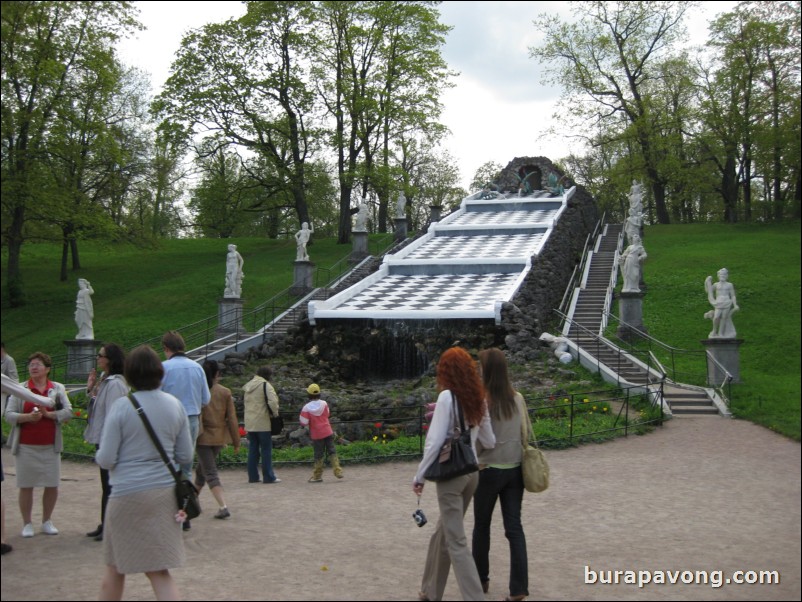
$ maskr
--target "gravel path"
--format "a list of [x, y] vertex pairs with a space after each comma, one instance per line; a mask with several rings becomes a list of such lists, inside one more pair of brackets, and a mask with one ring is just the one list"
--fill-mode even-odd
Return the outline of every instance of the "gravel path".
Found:
[[[676, 418], [651, 434], [549, 453], [553, 486], [543, 494], [526, 494], [523, 512], [529, 552], [531, 600], [800, 600], [800, 444], [751, 423], [717, 417], [682, 417]], [[416, 506], [410, 483], [415, 469], [412, 463], [367, 466], [345, 466], [345, 478], [338, 482], [327, 470], [322, 484], [307, 484], [308, 468], [276, 469], [283, 482], [275, 485], [247, 484], [245, 469], [221, 473], [232, 518], [214, 521], [211, 494], [202, 492], [206, 510], [186, 536], [188, 564], [173, 572], [185, 600], [414, 600], [418, 591], [427, 543], [438, 514], [432, 486], [423, 493], [422, 506], [431, 523], [418, 529], [411, 516]], [[103, 567], [101, 545], [83, 535], [97, 524], [100, 492], [97, 470], [92, 466], [64, 462], [59, 502], [53, 519], [61, 534], [21, 539], [21, 521], [17, 508], [13, 457], [3, 448], [7, 539], [15, 551], [2, 557], [2, 600], [96, 600]], [[586, 576], [608, 579], [608, 571], [642, 571], [705, 571], [714, 578], [731, 579], [736, 571], [778, 571], [779, 585], [683, 584], [690, 573], [679, 574], [680, 583], [639, 585], [623, 583], [629, 575], [621, 572], [618, 585], [586, 583]], [[493, 528], [490, 600], [503, 599], [509, 563], [498, 509]], [[154, 599], [146, 577], [128, 577], [125, 600]], [[460, 599], [453, 575], [446, 590], [446, 599]], [[33, 520], [38, 524], [41, 508], [38, 491]], [[469, 510], [465, 525], [470, 529], [473, 521]]]

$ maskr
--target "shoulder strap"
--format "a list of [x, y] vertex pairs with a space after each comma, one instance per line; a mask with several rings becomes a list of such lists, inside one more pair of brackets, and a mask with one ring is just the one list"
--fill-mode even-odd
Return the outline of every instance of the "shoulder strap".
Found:
[[521, 431], [522, 429], [521, 445], [525, 450], [531, 439], [531, 441], [535, 448], [538, 448], [536, 438], [532, 437], [532, 426], [528, 411], [524, 400], [522, 398], [521, 403], [516, 403], [519, 409], [519, 413], [521, 417]]
[[451, 409], [457, 408], [455, 411], [458, 417], [460, 430], [461, 433], [465, 431], [465, 426], [464, 421], [463, 412], [460, 405], [457, 400], [456, 396], [454, 394], [451, 390], [452, 400], [452, 406], [455, 406]]
[[263, 384], [263, 388], [265, 401], [270, 418], [275, 418], [278, 414], [274, 414], [271, 408], [270, 409], [269, 401], [266, 389], [267, 382], [266, 380]]
[[162, 459], [167, 466], [177, 483], [181, 482], [181, 476], [170, 461], [161, 443], [143, 409], [132, 393], [130, 392], [128, 396], [134, 407], [137, 413], [140, 417], [149, 435], [160, 454]]

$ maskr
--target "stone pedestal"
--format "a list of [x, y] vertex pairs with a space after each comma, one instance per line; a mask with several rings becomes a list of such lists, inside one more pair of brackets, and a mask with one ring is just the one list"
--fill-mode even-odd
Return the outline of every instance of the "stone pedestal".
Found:
[[[67, 363], [64, 381], [74, 383], [85, 383], [90, 373], [96, 366], [96, 357], [98, 348], [102, 345], [102, 342], [92, 339], [78, 339], [74, 340], [63, 341], [67, 348]], [[53, 376], [54, 380], [57, 378]]]
[[218, 325], [215, 333], [218, 337], [237, 332], [243, 332], [242, 317], [244, 301], [240, 298], [232, 297], [225, 297], [218, 300]]
[[707, 360], [707, 370], [708, 384], [711, 386], [718, 386], [725, 382], [726, 375], [724, 369], [730, 374], [733, 383], [740, 383], [739, 348], [744, 341], [743, 339], [723, 338], [709, 338], [701, 341], [710, 355], [715, 361]]
[[397, 242], [402, 242], [406, 240], [407, 236], [407, 218], [395, 218], [395, 233], [394, 240]]
[[629, 342], [641, 338], [637, 331], [644, 333], [648, 332], [643, 324], [642, 307], [644, 292], [622, 292], [618, 294], [619, 304], [619, 317], [621, 321], [617, 330], [617, 336], [622, 339]]
[[368, 233], [364, 231], [357, 231], [352, 233], [353, 242], [353, 247], [350, 259], [349, 260], [353, 263], [357, 263], [363, 259], [368, 255]]
[[315, 264], [310, 261], [296, 260], [294, 263], [294, 282], [290, 289], [290, 294], [295, 295], [301, 295], [311, 291], [313, 288], [313, 280]]

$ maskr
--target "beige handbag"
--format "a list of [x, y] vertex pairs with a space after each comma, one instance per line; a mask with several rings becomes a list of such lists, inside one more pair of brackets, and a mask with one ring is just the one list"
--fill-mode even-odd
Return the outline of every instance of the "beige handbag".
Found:
[[521, 439], [522, 451], [521, 467], [525, 489], [530, 492], [541, 492], [547, 489], [549, 485], [549, 477], [550, 473], [548, 464], [541, 450], [537, 447], [536, 442], [534, 447], [529, 444], [530, 436], [532, 432], [531, 422], [524, 403], [519, 404], [519, 411], [521, 415], [522, 435]]

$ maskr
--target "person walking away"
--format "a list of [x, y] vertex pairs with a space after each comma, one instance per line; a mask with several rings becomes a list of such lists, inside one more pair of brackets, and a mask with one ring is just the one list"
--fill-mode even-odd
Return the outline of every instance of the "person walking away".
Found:
[[[208, 404], [211, 396], [204, 371], [198, 363], [188, 358], [185, 354], [185, 343], [183, 338], [177, 331], [168, 331], [162, 338], [162, 347], [167, 360], [163, 362], [164, 376], [161, 385], [161, 390], [174, 396], [180, 401], [186, 412], [189, 421], [191, 442], [194, 450], [200, 428], [200, 416], [202, 407]], [[181, 465], [181, 469], [184, 479], [192, 479], [192, 457], [186, 462]], [[190, 521], [186, 520], [183, 524], [183, 530], [188, 531], [191, 527]]]
[[231, 517], [225, 501], [223, 489], [218, 473], [217, 460], [223, 447], [228, 442], [233, 442], [235, 453], [240, 449], [239, 427], [231, 390], [219, 384], [221, 373], [218, 362], [212, 360], [208, 360], [202, 365], [210, 388], [211, 400], [201, 411], [202, 432], [197, 439], [196, 451], [198, 456], [198, 465], [196, 469], [195, 485], [199, 492], [207, 482], [218, 505], [218, 511], [213, 517], [220, 519]]
[[479, 483], [474, 496], [474, 524], [472, 540], [472, 552], [484, 592], [489, 591], [489, 558], [491, 531], [491, 522], [496, 503], [500, 501], [505, 534], [509, 544], [510, 561], [509, 594], [505, 599], [517, 601], [526, 599], [529, 594], [528, 585], [528, 563], [526, 541], [521, 521], [521, 510], [524, 487], [521, 469], [522, 451], [522, 421], [526, 408], [522, 395], [514, 390], [508, 376], [507, 361], [501, 349], [493, 348], [479, 352], [480, 368], [496, 444], [494, 448], [481, 450], [478, 457], [480, 466], [486, 465], [479, 473]]
[[339, 479], [344, 476], [336, 451], [334, 440], [334, 434], [329, 420], [330, 412], [327, 402], [321, 399], [321, 391], [318, 384], [310, 384], [306, 390], [310, 401], [303, 407], [300, 416], [300, 426], [308, 426], [313, 445], [314, 457], [314, 466], [313, 473], [308, 482], [313, 483], [322, 482], [322, 476], [324, 464], [324, 450], [328, 455], [335, 477]]
[[276, 416], [279, 411], [279, 400], [275, 390], [269, 382], [272, 376], [272, 372], [268, 366], [262, 366], [257, 369], [256, 375], [243, 387], [244, 395], [244, 416], [248, 442], [248, 453], [247, 466], [249, 483], [260, 483], [259, 472], [259, 462], [261, 457], [262, 469], [262, 482], [268, 484], [282, 482], [275, 475], [272, 464], [272, 436], [270, 410]]
[[[181, 597], [168, 569], [182, 566], [185, 562], [185, 548], [178, 521], [181, 517], [176, 500], [175, 481], [131, 400], [125, 399], [113, 404], [107, 415], [95, 461], [103, 468], [110, 471], [111, 490], [104, 529], [103, 549], [106, 568], [98, 600], [121, 600], [127, 574], [145, 573], [158, 600], [177, 600]], [[147, 417], [168, 458], [174, 463], [185, 464], [192, 461], [193, 450], [188, 419], [180, 401], [171, 395], [159, 390], [164, 370], [158, 354], [146, 344], [132, 350], [125, 362], [124, 374], [127, 381], [136, 392], [132, 394]]]
[[[87, 379], [88, 413], [87, 427], [84, 432], [84, 441], [94, 445], [98, 450], [106, 416], [112, 404], [119, 399], [125, 397], [130, 390], [123, 374], [125, 358], [125, 352], [120, 346], [113, 343], [105, 343], [100, 349], [97, 355], [97, 364], [101, 371], [99, 376], [94, 368]], [[103, 541], [103, 527], [108, 500], [111, 490], [108, 470], [100, 467], [101, 492], [101, 521], [97, 528], [86, 533], [86, 537], [91, 537], [98, 541]]]
[[[477, 440], [482, 447], [490, 448], [496, 445], [484, 397], [484, 390], [474, 361], [464, 348], [452, 347], [442, 354], [437, 365], [437, 383], [440, 391], [426, 439], [423, 456], [412, 483], [412, 489], [417, 496], [421, 496], [424, 489], [424, 475], [431, 464], [438, 461], [441, 447], [460, 426], [456, 404], [461, 408], [466, 426], [470, 428], [472, 445], [476, 451]], [[467, 543], [464, 525], [464, 517], [478, 483], [479, 475], [475, 472], [445, 481], [436, 482], [436, 488], [440, 517], [430, 540], [418, 600], [441, 600], [452, 563], [460, 591], [464, 600], [485, 600], [478, 572]]]

